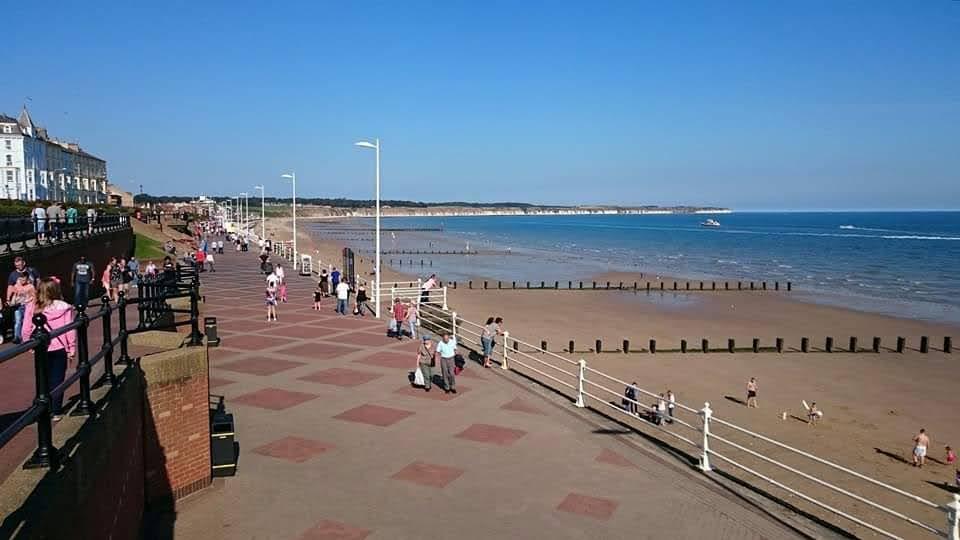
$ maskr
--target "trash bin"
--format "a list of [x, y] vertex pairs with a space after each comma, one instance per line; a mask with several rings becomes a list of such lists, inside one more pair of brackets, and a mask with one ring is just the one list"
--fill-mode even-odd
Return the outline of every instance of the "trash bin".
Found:
[[211, 347], [216, 347], [220, 345], [220, 340], [217, 329], [217, 321], [216, 317], [205, 317], [204, 322], [205, 334], [207, 338], [207, 344]]

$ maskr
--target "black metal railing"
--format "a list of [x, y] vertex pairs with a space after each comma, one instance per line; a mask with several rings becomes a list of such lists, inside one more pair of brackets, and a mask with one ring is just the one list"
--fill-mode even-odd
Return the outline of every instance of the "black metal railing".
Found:
[[[73, 385], [79, 382], [79, 399], [70, 414], [74, 416], [95, 416], [97, 404], [91, 398], [91, 375], [93, 368], [102, 362], [104, 367], [103, 384], [114, 386], [135, 363], [129, 354], [129, 337], [139, 332], [168, 329], [190, 324], [191, 330], [187, 342], [188, 347], [203, 345], [203, 337], [199, 327], [199, 276], [195, 267], [182, 269], [177, 273], [185, 280], [174, 282], [175, 288], [159, 289], [154, 296], [129, 299], [121, 292], [115, 305], [111, 305], [109, 297], [103, 296], [100, 308], [92, 315], [87, 313], [87, 305], [76, 306], [77, 314], [73, 322], [51, 332], [48, 327], [46, 317], [41, 313], [34, 315], [33, 322], [36, 327], [29, 340], [0, 352], [0, 364], [19, 358], [28, 351], [33, 351], [35, 380], [35, 397], [30, 407], [0, 432], [0, 450], [32, 422], [37, 424], [37, 447], [23, 468], [57, 468], [60, 463], [58, 451], [53, 442], [53, 400], [62, 396]], [[52, 340], [72, 331], [76, 331], [76, 370], [55, 388], [50, 389], [50, 365], [48, 357], [48, 347]], [[127, 329], [127, 307], [132, 304], [150, 306], [149, 315], [151, 319], [145, 321], [143, 311], [135, 329]], [[90, 324], [101, 319], [103, 343], [98, 351], [91, 351], [89, 343]], [[190, 309], [172, 309], [166, 302], [178, 298], [190, 298]], [[164, 319], [164, 313], [189, 315], [188, 319], [177, 322], [174, 316]], [[111, 318], [117, 311], [119, 327], [115, 335], [112, 331]], [[120, 354], [115, 363], [113, 355], [117, 348]], [[114, 368], [118, 366], [124, 367], [118, 375]]]
[[129, 216], [122, 214], [112, 214], [90, 218], [86, 216], [71, 218], [63, 216], [56, 218], [16, 217], [0, 217], [0, 245], [5, 245], [5, 252], [10, 252], [16, 249], [25, 249], [32, 241], [37, 245], [44, 245], [63, 240], [86, 238], [99, 233], [121, 230], [130, 227]]

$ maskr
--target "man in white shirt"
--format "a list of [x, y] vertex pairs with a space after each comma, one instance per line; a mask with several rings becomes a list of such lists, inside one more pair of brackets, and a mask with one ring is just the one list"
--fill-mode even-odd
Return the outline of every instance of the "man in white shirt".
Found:
[[96, 220], [97, 215], [96, 210], [92, 207], [87, 209], [86, 213], [88, 229], [88, 234], [92, 233], [93, 225]]
[[45, 236], [47, 218], [46, 211], [40, 203], [37, 203], [36, 206], [31, 215], [35, 225], [35, 231], [37, 234], [37, 238], [38, 242], [44, 242], [46, 235]]
[[456, 394], [455, 383], [455, 376], [454, 372], [457, 342], [455, 338], [445, 331], [442, 336], [442, 340], [437, 345], [436, 350], [440, 358], [441, 369], [444, 382], [444, 387], [445, 393], [451, 393]]
[[422, 285], [421, 303], [425, 303], [429, 302], [429, 291], [434, 288], [438, 285], [438, 281], [436, 277], [436, 274], [432, 274]]
[[340, 281], [337, 285], [335, 290], [337, 298], [337, 303], [336, 312], [342, 315], [346, 315], [348, 301], [349, 299], [350, 285], [345, 281]]

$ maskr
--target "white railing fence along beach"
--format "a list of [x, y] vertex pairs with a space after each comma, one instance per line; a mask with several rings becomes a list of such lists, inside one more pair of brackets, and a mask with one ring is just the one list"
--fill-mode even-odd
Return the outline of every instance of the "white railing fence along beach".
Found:
[[[657, 412], [657, 405], [663, 396], [589, 367], [584, 359], [573, 360], [521, 340], [505, 332], [495, 359], [502, 369], [515, 371], [549, 386], [569, 397], [576, 407], [590, 407], [611, 411], [614, 417], [638, 429], [649, 430], [685, 445], [697, 459], [697, 468], [707, 474], [726, 465], [763, 481], [827, 513], [848, 521], [886, 538], [914, 538], [923, 533], [936, 537], [960, 540], [960, 494], [954, 493], [946, 503], [939, 504], [829, 460], [724, 420], [714, 415], [708, 402], [699, 409], [676, 401], [673, 417]], [[442, 305], [435, 301], [420, 304], [421, 324], [426, 331], [451, 331], [459, 344], [480, 350], [483, 326], [458, 316], [455, 311], [447, 310], [445, 293]], [[414, 287], [394, 287], [401, 284], [390, 284], [400, 297], [406, 297]], [[626, 398], [624, 391], [632, 386], [637, 399]], [[659, 413], [660, 421], [642, 422], [644, 418], [657, 419]], [[653, 400], [653, 404], [643, 404], [644, 397]]]

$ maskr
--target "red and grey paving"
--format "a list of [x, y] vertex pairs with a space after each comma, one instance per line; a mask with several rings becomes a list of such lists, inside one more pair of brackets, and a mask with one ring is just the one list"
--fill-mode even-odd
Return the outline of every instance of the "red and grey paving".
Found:
[[223, 395], [234, 416], [241, 451], [237, 476], [217, 481], [215, 487], [180, 502], [174, 529], [175, 538], [313, 539], [534, 538], [792, 538], [801, 536], [778, 519], [721, 490], [697, 472], [675, 462], [653, 448], [640, 448], [582, 418], [587, 414], [553, 398], [511, 373], [468, 365], [457, 395], [412, 388], [407, 378], [415, 366], [415, 343], [386, 338], [384, 322], [333, 313], [333, 301], [325, 298], [321, 312], [312, 310], [313, 281], [289, 274], [289, 303], [279, 306], [279, 322], [266, 322], [262, 283], [253, 254], [219, 256], [217, 273], [203, 275], [207, 315], [217, 316], [222, 346], [211, 350], [211, 392]]

